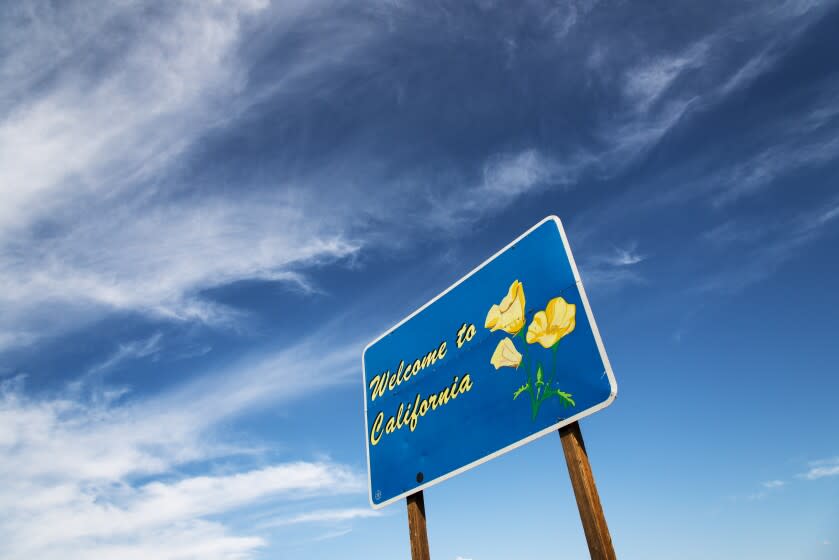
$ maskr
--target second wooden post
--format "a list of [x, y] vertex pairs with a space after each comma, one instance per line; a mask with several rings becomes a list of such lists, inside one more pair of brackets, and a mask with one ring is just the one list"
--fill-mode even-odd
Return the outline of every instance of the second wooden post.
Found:
[[616, 560], [616, 557], [588, 458], [579, 424], [575, 422], [560, 429], [559, 432], [568, 469], [577, 504], [592, 560]]
[[428, 541], [423, 493], [422, 490], [410, 495], [406, 498], [407, 504], [411, 551], [411, 556], [412, 560], [430, 560], [430, 553]]

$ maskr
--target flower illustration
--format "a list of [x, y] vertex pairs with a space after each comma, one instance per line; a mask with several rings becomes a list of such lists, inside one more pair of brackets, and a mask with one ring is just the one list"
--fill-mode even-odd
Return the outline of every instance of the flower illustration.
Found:
[[498, 343], [490, 361], [496, 370], [502, 367], [511, 367], [518, 368], [522, 360], [522, 356], [518, 351], [510, 338], [506, 337]]
[[484, 326], [492, 331], [502, 330], [510, 334], [516, 334], [524, 327], [525, 321], [525, 299], [522, 282], [515, 280], [511, 285], [506, 296], [501, 301], [499, 305], [492, 305], [487, 315]]
[[[507, 294], [498, 305], [491, 305], [484, 326], [492, 331], [501, 330], [513, 336], [503, 338], [497, 345], [489, 362], [497, 369], [504, 367], [512, 367], [523, 372], [526, 376], [525, 382], [512, 393], [513, 401], [526, 394], [530, 399], [531, 420], [535, 421], [543, 402], [556, 397], [563, 408], [576, 406], [573, 395], [560, 389], [555, 380], [557, 373], [557, 353], [560, 340], [576, 328], [576, 304], [569, 304], [562, 296], [551, 299], [544, 310], [534, 314], [528, 329], [523, 329], [527, 322], [523, 284], [517, 279], [510, 286]], [[529, 347], [536, 342], [550, 351], [552, 363], [549, 369], [547, 360], [539, 358], [545, 354], [545, 350]], [[516, 338], [522, 338], [523, 355], [516, 346]]]
[[575, 319], [576, 313], [576, 305], [567, 303], [564, 298], [558, 297], [549, 301], [545, 310], [536, 313], [526, 333], [526, 340], [528, 344], [538, 343], [545, 348], [551, 348], [562, 338], [574, 330], [576, 323]]

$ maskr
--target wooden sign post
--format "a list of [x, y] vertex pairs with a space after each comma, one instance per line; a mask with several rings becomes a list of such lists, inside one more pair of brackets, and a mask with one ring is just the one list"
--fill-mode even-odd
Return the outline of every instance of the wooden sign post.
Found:
[[[579, 424], [575, 422], [559, 429], [559, 433], [571, 482], [588, 546], [592, 560], [617, 560], [595, 483]], [[430, 553], [428, 541], [423, 492], [419, 491], [407, 497], [408, 519], [412, 560], [430, 560]]]
[[412, 560], [430, 560], [430, 555], [426, 524], [426, 517], [424, 503], [423, 492], [419, 491], [406, 497], [407, 505]]
[[592, 560], [617, 560], [612, 544], [610, 535], [598, 494], [579, 425], [576, 421], [564, 427], [560, 428], [559, 432], [568, 469], [583, 527]]

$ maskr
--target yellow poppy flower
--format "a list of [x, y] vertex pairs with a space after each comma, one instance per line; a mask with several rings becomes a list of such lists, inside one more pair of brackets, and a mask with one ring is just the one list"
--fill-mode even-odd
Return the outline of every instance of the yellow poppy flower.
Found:
[[574, 330], [575, 326], [576, 305], [567, 303], [561, 296], [549, 301], [545, 310], [536, 313], [526, 333], [526, 341], [530, 344], [537, 342], [545, 348], [549, 348], [556, 344], [559, 340]]
[[522, 356], [517, 350], [512, 340], [508, 337], [499, 342], [491, 358], [491, 363], [496, 369], [496, 370], [502, 367], [518, 367], [522, 360]]
[[492, 305], [487, 315], [485, 322], [485, 327], [493, 331], [502, 330], [510, 334], [516, 334], [524, 327], [525, 321], [525, 299], [522, 282], [515, 280], [511, 285], [506, 296], [501, 301], [499, 305]]

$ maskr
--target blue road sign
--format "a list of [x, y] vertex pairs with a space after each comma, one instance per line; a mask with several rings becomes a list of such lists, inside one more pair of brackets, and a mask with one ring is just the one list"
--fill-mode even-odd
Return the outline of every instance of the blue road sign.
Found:
[[451, 477], [610, 405], [618, 390], [560, 220], [551, 215], [367, 346], [362, 358], [370, 502], [376, 509]]

